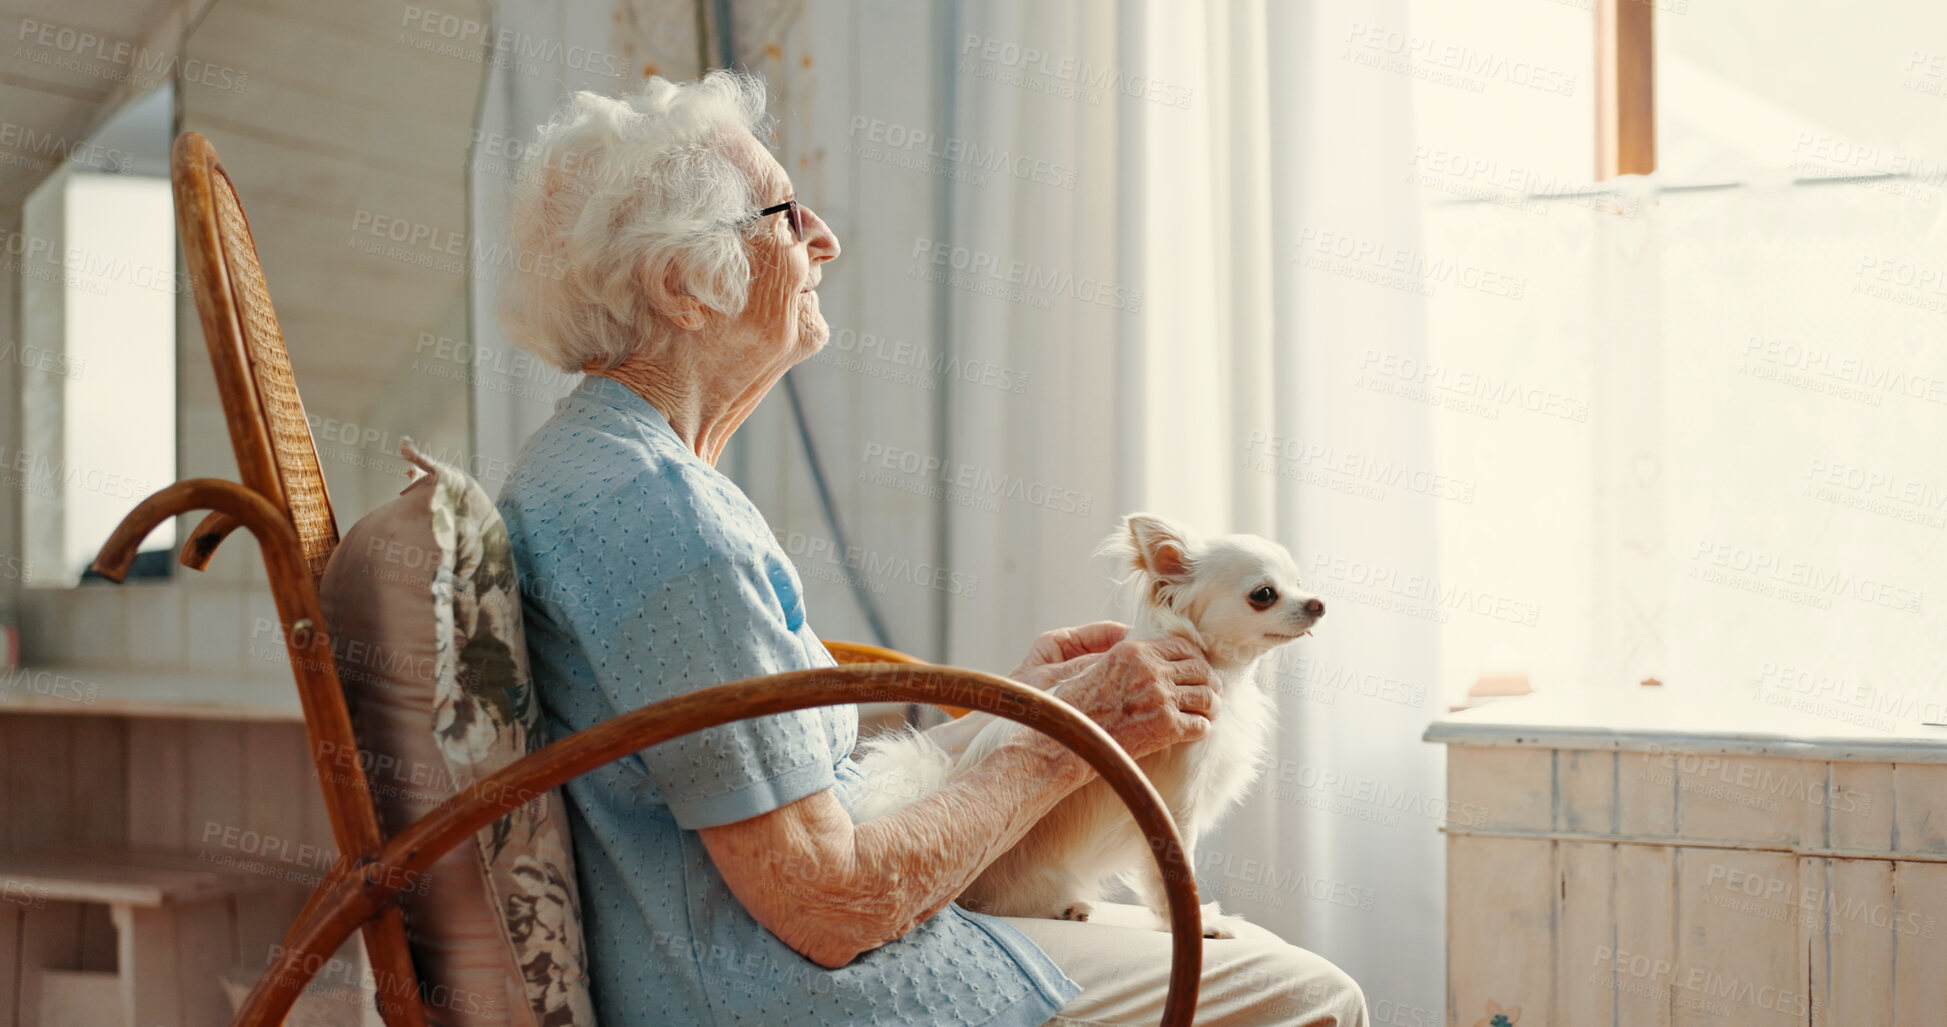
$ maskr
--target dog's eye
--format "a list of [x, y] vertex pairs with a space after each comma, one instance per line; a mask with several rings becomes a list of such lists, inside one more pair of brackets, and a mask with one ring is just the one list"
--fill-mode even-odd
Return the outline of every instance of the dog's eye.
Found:
[[1248, 600], [1255, 609], [1262, 610], [1267, 608], [1276, 603], [1279, 597], [1275, 589], [1268, 585], [1260, 587], [1248, 595]]

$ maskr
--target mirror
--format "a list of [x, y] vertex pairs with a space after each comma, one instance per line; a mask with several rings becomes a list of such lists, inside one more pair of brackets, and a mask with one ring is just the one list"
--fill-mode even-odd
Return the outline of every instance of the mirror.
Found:
[[[118, 111], [30, 194], [24, 205], [16, 257], [21, 311], [19, 338], [11, 345], [22, 376], [22, 443], [11, 466], [22, 498], [24, 555], [36, 586], [66, 586], [77, 583], [103, 541], [134, 503], [176, 478], [176, 304], [179, 288], [168, 157], [174, 90], [164, 85]], [[165, 525], [151, 536], [132, 576], [167, 576], [175, 525]]]

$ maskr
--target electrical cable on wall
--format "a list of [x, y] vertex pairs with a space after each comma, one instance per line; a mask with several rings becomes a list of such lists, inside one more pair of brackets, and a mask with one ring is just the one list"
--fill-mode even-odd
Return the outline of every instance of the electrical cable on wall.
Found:
[[[838, 552], [844, 555], [852, 550], [837, 510], [800, 391], [795, 380], [796, 369], [785, 373], [783, 383], [797, 432], [821, 510], [833, 536], [832, 541]], [[847, 574], [845, 580], [877, 645], [896, 649], [877, 604], [859, 574]], [[728, 0], [712, 0], [719, 67], [736, 68], [735, 49]]]
[[[802, 447], [821, 507], [832, 532], [834, 544], [838, 552], [848, 555], [851, 551], [846, 534], [841, 524], [809, 423], [804, 411], [803, 401], [794, 381], [794, 371], [787, 371], [783, 381]], [[887, 648], [898, 649], [892, 642], [876, 603], [859, 575], [855, 573], [846, 575], [849, 586], [857, 601], [877, 644]]]

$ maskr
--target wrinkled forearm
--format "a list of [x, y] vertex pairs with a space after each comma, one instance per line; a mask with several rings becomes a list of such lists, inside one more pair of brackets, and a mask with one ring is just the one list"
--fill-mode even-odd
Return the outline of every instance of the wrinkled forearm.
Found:
[[856, 829], [857, 848], [865, 865], [887, 867], [884, 882], [901, 895], [906, 919], [877, 945], [900, 936], [938, 912], [964, 890], [1064, 798], [1092, 778], [1093, 772], [1081, 758], [1046, 736], [1024, 731], [1016, 739], [976, 764], [942, 791]]
[[1063, 798], [1088, 780], [1092, 773], [1080, 758], [1043, 736], [1024, 732], [939, 792], [879, 819], [854, 826], [839, 808], [844, 824], [821, 823], [807, 832], [804, 863], [774, 876], [774, 886], [790, 890], [789, 896], [768, 896], [761, 904], [779, 912], [769, 928], [792, 947], [821, 965], [835, 967], [901, 936], [941, 910]]

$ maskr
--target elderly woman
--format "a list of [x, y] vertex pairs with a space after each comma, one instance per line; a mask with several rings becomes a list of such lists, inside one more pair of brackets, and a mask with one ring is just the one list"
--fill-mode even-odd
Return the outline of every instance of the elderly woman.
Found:
[[[528, 589], [524, 611], [535, 683], [551, 733], [559, 738], [660, 699], [742, 678], [833, 663], [810, 626], [798, 576], [759, 511], [715, 465], [729, 438], [789, 367], [814, 354], [829, 336], [815, 288], [840, 245], [762, 144], [765, 97], [757, 80], [721, 72], [684, 86], [657, 79], [622, 100], [581, 93], [544, 130], [510, 214], [516, 246], [559, 274], [518, 275], [503, 311], [517, 338], [558, 367], [588, 375], [524, 447], [500, 503]], [[1093, 771], [1057, 743], [1031, 732], [937, 794], [861, 826], [847, 812], [862, 780], [848, 757], [856, 739], [857, 711], [842, 706], [745, 721], [652, 747], [567, 785], [595, 1003], [605, 1027], [742, 1022], [776, 1027], [812, 1023], [1026, 1024], [1156, 1022], [1166, 985], [1169, 936], [1153, 928], [983, 917], [953, 905], [954, 897]], [[1042, 635], [1013, 676], [1075, 704], [1136, 756], [1201, 736], [1220, 709], [1201, 656], [1182, 641], [1124, 641], [1121, 625], [1101, 623]], [[1262, 932], [1207, 943], [1201, 1023], [1364, 1024], [1358, 987], [1328, 962]], [[979, 715], [934, 730], [942, 746], [959, 751], [979, 725]]]

